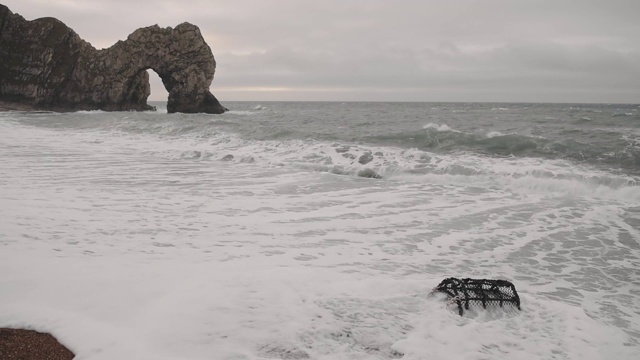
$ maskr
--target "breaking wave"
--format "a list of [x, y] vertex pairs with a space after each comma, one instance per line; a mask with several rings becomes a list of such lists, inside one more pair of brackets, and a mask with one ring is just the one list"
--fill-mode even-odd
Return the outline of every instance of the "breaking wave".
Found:
[[[155, 114], [139, 113], [134, 115], [127, 113], [91, 113], [96, 115], [76, 114], [66, 115], [64, 129], [71, 127], [76, 135], [85, 137], [87, 142], [115, 148], [120, 147], [135, 148], [142, 153], [158, 154], [175, 160], [214, 162], [296, 169], [375, 179], [426, 182], [444, 185], [456, 184], [474, 187], [502, 188], [521, 193], [560, 194], [575, 196], [612, 198], [640, 202], [640, 176], [634, 172], [615, 170], [626, 167], [636, 169], [640, 167], [640, 139], [634, 134], [627, 132], [603, 132], [608, 145], [588, 144], [573, 139], [582, 136], [579, 129], [571, 129], [558, 140], [532, 134], [526, 135], [491, 129], [473, 132], [464, 132], [444, 123], [428, 123], [417, 130], [359, 137], [350, 141], [331, 137], [325, 139], [294, 127], [274, 126], [259, 116], [207, 116], [187, 114], [176, 114], [159, 118]], [[54, 128], [61, 126], [54, 114], [36, 114], [28, 121], [20, 121], [24, 125], [36, 125]], [[254, 107], [251, 113], [270, 111], [265, 107]]]
[[394, 133], [371, 137], [371, 141], [437, 152], [453, 152], [464, 151], [496, 156], [539, 157], [549, 159], [567, 159], [594, 164], [601, 163], [633, 168], [640, 167], [640, 143], [637, 138], [611, 133], [603, 135], [608, 137], [605, 142], [595, 144], [574, 140], [576, 134], [586, 138], [590, 137], [580, 133], [581, 129], [564, 130], [562, 140], [546, 138], [542, 136], [505, 133], [490, 130], [485, 132], [469, 133], [456, 130], [445, 124], [436, 124], [430, 123], [418, 131]]
[[[323, 172], [333, 174], [396, 181], [426, 182], [443, 185], [460, 185], [487, 188], [502, 188], [518, 193], [550, 194], [583, 197], [614, 198], [619, 200], [640, 202], [640, 178], [598, 169], [593, 166], [577, 164], [567, 159], [547, 159], [536, 157], [499, 156], [470, 151], [457, 151], [453, 153], [434, 152], [427, 149], [401, 147], [389, 145], [372, 145], [319, 141], [311, 139], [281, 139], [285, 134], [275, 135], [273, 140], [246, 139], [235, 133], [221, 131], [214, 126], [202, 128], [184, 123], [177, 127], [171, 127], [155, 124], [156, 133], [143, 132], [127, 133], [100, 139], [104, 142], [114, 142], [113, 146], [122, 141], [139, 146], [140, 151], [158, 153], [173, 159], [210, 162], [212, 167], [218, 162], [242, 165], [250, 164], [271, 167]], [[475, 142], [494, 148], [500, 147], [521, 150], [534, 149], [538, 146], [537, 139], [513, 135], [488, 134]]]

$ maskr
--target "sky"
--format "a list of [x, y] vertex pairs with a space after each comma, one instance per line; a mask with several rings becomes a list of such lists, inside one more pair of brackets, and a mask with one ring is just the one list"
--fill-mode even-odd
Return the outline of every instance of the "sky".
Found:
[[[59, 18], [97, 48], [105, 48], [126, 37], [137, 28], [157, 24], [165, 28], [187, 21], [199, 26], [218, 63], [211, 90], [221, 102], [228, 101], [412, 101], [640, 103], [640, 0], [322, 0], [173, 0], [0, 0], [13, 11], [29, 20], [46, 16]], [[152, 93], [149, 100], [166, 100], [166, 94], [157, 75], [151, 74]]]

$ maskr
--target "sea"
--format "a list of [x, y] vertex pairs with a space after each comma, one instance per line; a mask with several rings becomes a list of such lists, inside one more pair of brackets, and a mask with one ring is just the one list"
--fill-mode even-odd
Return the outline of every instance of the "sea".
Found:
[[[0, 327], [24, 328], [51, 333], [81, 359], [225, 359], [236, 360], [259, 359], [640, 359], [640, 105], [604, 104], [288, 102], [223, 102], [231, 110], [224, 114], [167, 114], [164, 102], [153, 112], [0, 112]], [[461, 315], [445, 294], [431, 291], [449, 277], [509, 280], [520, 294], [521, 310], [509, 305], [470, 308]]]

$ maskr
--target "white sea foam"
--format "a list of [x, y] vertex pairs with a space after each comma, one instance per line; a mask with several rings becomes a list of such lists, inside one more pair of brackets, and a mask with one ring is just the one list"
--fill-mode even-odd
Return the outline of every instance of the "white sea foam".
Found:
[[423, 126], [423, 129], [434, 129], [440, 132], [450, 131], [451, 132], [460, 132], [458, 131], [453, 129], [446, 124], [440, 124], [430, 123]]
[[233, 110], [226, 112], [229, 114], [247, 116], [251, 116], [255, 115], [259, 113], [258, 111], [262, 110], [262, 108], [258, 109], [248, 110]]
[[[0, 171], [0, 284], [0, 326], [24, 327], [51, 332], [82, 359], [210, 359], [296, 359], [530, 359], [635, 359], [640, 347], [640, 303], [635, 295], [640, 285], [633, 272], [640, 258], [639, 212], [633, 198], [636, 188], [610, 174], [558, 160], [484, 157], [472, 154], [440, 155], [412, 149], [306, 141], [254, 141], [224, 132], [173, 136], [174, 130], [152, 134], [103, 130], [75, 131], [30, 127], [0, 120]], [[522, 311], [471, 313], [463, 318], [446, 308], [443, 298], [428, 296], [432, 287], [447, 276], [506, 278], [514, 282], [522, 297]], [[387, 171], [382, 181], [299, 169], [306, 166]], [[368, 153], [374, 158], [364, 166], [358, 160]], [[233, 161], [216, 161], [231, 153]]]
[[102, 110], [83, 110], [82, 111], [78, 111], [75, 113], [79, 114], [88, 115], [94, 114], [96, 115], [98, 114], [102, 114], [106, 112]]

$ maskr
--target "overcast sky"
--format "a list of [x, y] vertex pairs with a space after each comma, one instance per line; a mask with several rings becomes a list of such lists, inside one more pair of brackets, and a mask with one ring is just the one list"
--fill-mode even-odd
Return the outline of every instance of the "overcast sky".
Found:
[[[199, 26], [217, 61], [217, 69], [211, 90], [222, 102], [234, 100], [439, 101], [612, 102], [640, 103], [640, 0], [292, 0], [175, 0], [171, 1], [121, 0], [0, 0], [12, 10], [30, 20], [45, 16], [53, 16], [64, 22], [97, 48], [108, 47], [140, 27], [156, 24], [166, 28], [187, 21]], [[151, 99], [166, 99], [166, 92], [154, 74]]]

